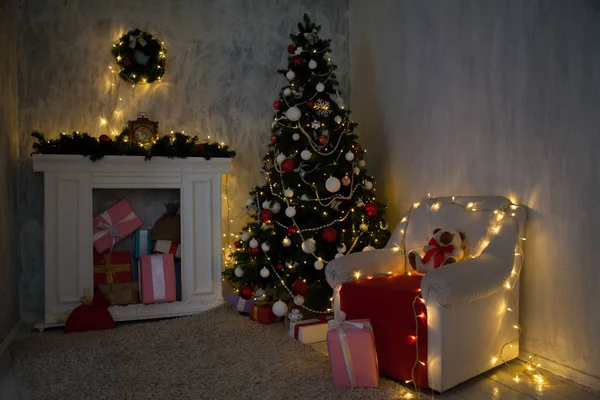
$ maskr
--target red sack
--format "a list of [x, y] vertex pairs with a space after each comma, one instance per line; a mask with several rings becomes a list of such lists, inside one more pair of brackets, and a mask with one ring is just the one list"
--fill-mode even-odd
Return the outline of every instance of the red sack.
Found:
[[82, 332], [92, 330], [100, 330], [113, 329], [115, 326], [112, 316], [107, 308], [110, 304], [110, 302], [98, 288], [95, 293], [91, 304], [82, 304], [74, 309], [67, 320], [64, 333]]

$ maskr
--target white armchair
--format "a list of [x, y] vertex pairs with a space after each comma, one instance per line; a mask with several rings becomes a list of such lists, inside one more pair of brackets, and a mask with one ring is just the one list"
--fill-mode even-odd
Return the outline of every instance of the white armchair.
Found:
[[431, 271], [422, 278], [420, 286], [427, 312], [427, 376], [430, 388], [441, 392], [497, 366], [503, 360], [511, 360], [519, 355], [518, 294], [518, 281], [522, 259], [521, 239], [527, 215], [526, 207], [513, 205], [508, 199], [498, 196], [480, 196], [482, 197], [427, 198], [414, 205], [398, 225], [386, 247], [375, 251], [351, 254], [331, 261], [326, 268], [327, 281], [334, 289], [334, 311], [340, 313], [339, 291], [342, 285], [364, 278], [381, 275], [414, 273], [406, 257], [411, 250], [421, 250], [431, 237], [434, 228], [454, 228], [466, 234], [466, 255], [464, 260]]

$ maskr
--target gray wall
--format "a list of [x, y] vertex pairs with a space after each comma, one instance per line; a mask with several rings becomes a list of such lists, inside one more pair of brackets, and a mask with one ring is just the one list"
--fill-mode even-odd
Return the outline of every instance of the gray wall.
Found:
[[[22, 317], [27, 320], [39, 318], [43, 307], [42, 224], [42, 180], [32, 173], [29, 155], [32, 142], [29, 136], [34, 128], [55, 136], [60, 131], [86, 131], [98, 135], [120, 129], [140, 111], [145, 111], [151, 119], [159, 121], [162, 134], [176, 129], [225, 142], [238, 152], [229, 181], [233, 224], [232, 230], [240, 228], [243, 207], [251, 184], [259, 182], [261, 161], [269, 141], [273, 110], [271, 105], [284, 81], [274, 71], [285, 66], [289, 36], [306, 11], [323, 27], [323, 36], [332, 38], [334, 60], [339, 64], [342, 92], [347, 87], [348, 69], [348, 0], [184, 0], [145, 2], [130, 0], [79, 1], [71, 0], [26, 0], [20, 9], [19, 66], [19, 113], [21, 162], [19, 203], [20, 231], [23, 271], [20, 294]], [[110, 48], [120, 35], [135, 26], [153, 32], [164, 41], [168, 51], [167, 72], [162, 84], [133, 87], [123, 82], [111, 87], [113, 77], [108, 68], [112, 61]], [[107, 126], [100, 126], [101, 116], [109, 120]]]
[[0, 253], [1, 257], [0, 266], [0, 343], [18, 319], [18, 311], [17, 280], [19, 265], [17, 257], [17, 228], [15, 222], [18, 150], [18, 130], [17, 63], [17, 27], [16, 23], [17, 9], [17, 0], [0, 0], [0, 7], [0, 74], [0, 222]]
[[600, 2], [577, 0], [448, 1], [350, 0], [352, 110], [360, 125], [359, 134], [369, 146], [368, 159], [396, 219], [414, 201], [430, 192], [434, 195], [503, 194], [532, 208], [532, 220], [529, 225], [521, 292], [521, 322], [524, 329], [522, 348], [597, 377], [600, 370], [600, 312], [600, 275], [597, 246], [600, 217], [600, 165], [597, 157], [600, 144]]

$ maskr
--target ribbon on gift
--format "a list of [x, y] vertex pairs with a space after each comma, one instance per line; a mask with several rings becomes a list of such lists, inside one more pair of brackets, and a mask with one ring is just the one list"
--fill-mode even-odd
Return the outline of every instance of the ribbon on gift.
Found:
[[346, 368], [348, 374], [351, 387], [355, 389], [356, 383], [355, 372], [351, 356], [351, 354], [347, 337], [344, 327], [351, 327], [359, 329], [362, 329], [370, 326], [370, 322], [366, 321], [345, 321], [346, 315], [343, 311], [338, 312], [333, 320], [328, 321], [328, 330], [337, 330], [338, 335]]
[[132, 50], [133, 49], [135, 48], [137, 43], [139, 43], [144, 48], [147, 43], [144, 39], [141, 32], [139, 34], [135, 35], [130, 35], [129, 38], [130, 42], [129, 46]]
[[309, 326], [323, 324], [328, 322], [325, 316], [320, 316], [316, 321], [306, 322], [299, 321], [295, 323], [294, 328], [294, 339], [298, 341], [299, 332], [300, 328]]
[[132, 211], [124, 218], [117, 222], [113, 224], [108, 211], [106, 211], [99, 215], [101, 216], [106, 222], [98, 221], [95, 227], [101, 230], [93, 234], [93, 240], [94, 242], [108, 234], [110, 235], [111, 239], [111, 243], [110, 252], [112, 252], [113, 245], [117, 242], [117, 238], [125, 238], [125, 235], [120, 231], [116, 228], [121, 224], [137, 218], [137, 215]]
[[137, 245], [140, 247], [137, 250], [139, 251], [139, 255], [141, 258], [141, 256], [150, 254], [151, 250], [150, 251], [149, 243], [150, 231], [146, 229], [141, 229], [136, 233], [138, 241]]
[[451, 253], [454, 249], [454, 245], [450, 244], [451, 245], [442, 246], [432, 237], [428, 244], [429, 246], [433, 246], [433, 248], [426, 252], [424, 257], [423, 257], [422, 261], [425, 265], [433, 256], [434, 258], [434, 268], [437, 268], [441, 266], [445, 259], [445, 253]]
[[110, 284], [114, 283], [114, 281], [117, 272], [124, 272], [129, 271], [131, 267], [130, 264], [111, 264], [111, 256], [108, 252], [104, 254], [104, 259], [102, 264], [98, 266], [95, 265], [93, 269], [94, 274], [98, 273], [107, 274], [107, 283]]
[[151, 256], [152, 280], [154, 302], [160, 302], [165, 301], [166, 297], [166, 285], [164, 273], [164, 265], [162, 256]]

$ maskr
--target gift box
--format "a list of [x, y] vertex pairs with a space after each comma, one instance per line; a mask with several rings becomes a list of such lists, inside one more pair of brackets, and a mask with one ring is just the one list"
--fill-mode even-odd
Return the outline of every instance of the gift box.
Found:
[[264, 303], [260, 304], [254, 304], [250, 305], [249, 316], [251, 320], [257, 321], [263, 324], [272, 324], [281, 321], [283, 317], [278, 317], [273, 313], [272, 308], [272, 303]]
[[151, 304], [155, 303], [176, 301], [176, 283], [174, 259], [172, 254], [159, 254], [157, 255], [146, 255], [141, 257], [139, 261], [140, 275], [140, 283], [141, 289], [140, 296], [142, 304]]
[[327, 344], [334, 386], [340, 388], [378, 387], [378, 365], [374, 339], [370, 320], [362, 320], [341, 321], [335, 320], [329, 321], [329, 329], [327, 333]]
[[311, 319], [295, 321], [290, 321], [289, 326], [289, 335], [294, 339], [307, 344], [326, 341], [327, 337], [328, 327], [327, 322], [331, 317], [327, 318], [323, 317], [318, 319]]
[[100, 285], [98, 286], [99, 290], [110, 300], [110, 306], [119, 305], [135, 304], [139, 303], [139, 286], [138, 282], [130, 282], [128, 283], [120, 283]]
[[141, 256], [151, 254], [152, 247], [151, 236], [151, 231], [148, 229], [140, 229], [135, 231], [134, 242], [134, 255], [135, 259], [139, 259]]
[[121, 200], [102, 213], [94, 217], [93, 222], [93, 238], [94, 248], [98, 254], [102, 254], [108, 250], [112, 250], [113, 246], [121, 240], [128, 236], [143, 225], [142, 221], [135, 213], [128, 200]]
[[235, 306], [238, 311], [242, 313], [249, 313], [251, 306], [257, 303], [257, 301], [253, 299], [246, 300], [241, 298], [239, 295], [233, 294], [227, 294], [224, 298], [225, 300]]
[[171, 241], [165, 240], [156, 240], [154, 247], [154, 252], [158, 253], [169, 254], [173, 254], [176, 259], [181, 259], [181, 248], [180, 244]]
[[129, 251], [119, 251], [117, 252], [100, 254], [94, 254], [93, 259], [93, 281], [94, 285], [110, 284], [115, 283], [126, 283], [132, 281], [131, 260], [131, 256]]

